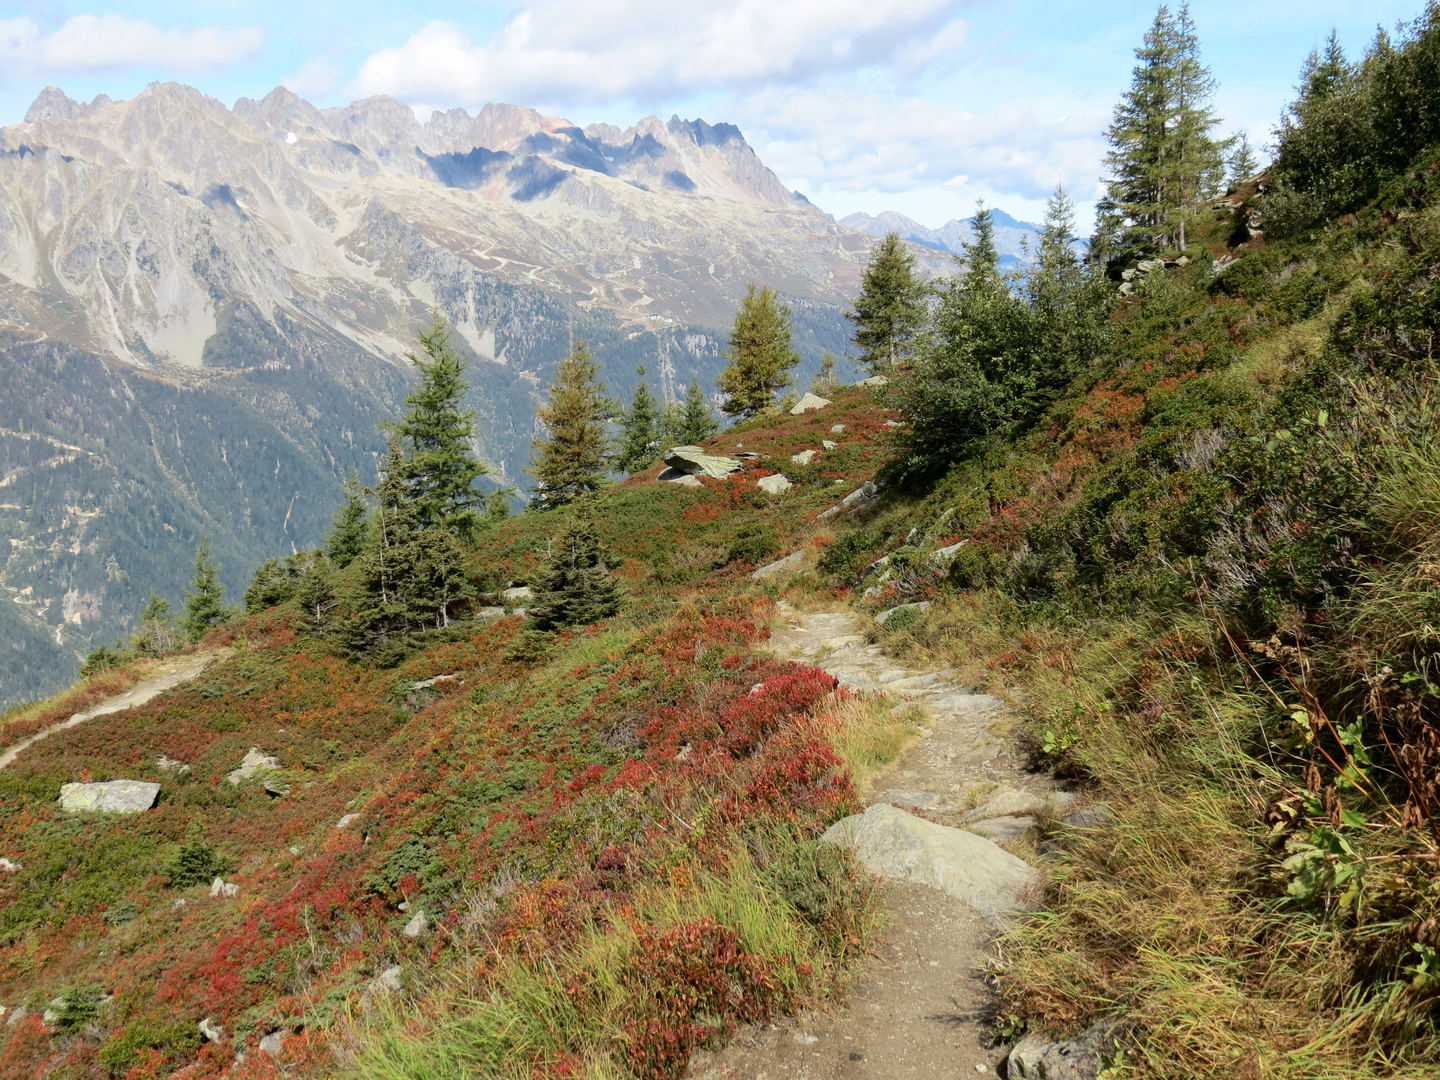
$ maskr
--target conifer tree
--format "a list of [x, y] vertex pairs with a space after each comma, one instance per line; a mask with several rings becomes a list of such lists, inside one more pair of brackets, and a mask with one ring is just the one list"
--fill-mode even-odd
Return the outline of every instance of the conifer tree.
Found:
[[467, 387], [463, 377], [465, 363], [450, 346], [448, 329], [438, 309], [434, 309], [430, 328], [418, 334], [423, 356], [406, 354], [420, 371], [420, 382], [406, 400], [406, 413], [392, 428], [404, 451], [402, 477], [412, 499], [420, 529], [438, 525], [464, 534], [476, 524], [476, 508], [485, 498], [474, 487], [474, 482], [489, 471], [477, 458], [471, 443], [476, 434], [473, 412], [460, 407]]
[[683, 406], [678, 408], [678, 420], [673, 437], [676, 444], [699, 446], [714, 438], [719, 431], [720, 425], [709, 402], [706, 398], [697, 378], [692, 378]]
[[589, 625], [617, 613], [620, 605], [618, 583], [607, 567], [603, 548], [588, 507], [581, 504], [570, 524], [552, 541], [549, 555], [534, 587], [535, 599], [529, 611], [533, 628], [539, 631], [550, 631], [568, 627]]
[[171, 604], [152, 590], [140, 612], [137, 629], [132, 637], [132, 647], [142, 654], [162, 656], [174, 651], [182, 644], [182, 635], [175, 625]]
[[1247, 132], [1242, 130], [1236, 134], [1228, 161], [1229, 176], [1228, 181], [1232, 189], [1256, 174], [1260, 167], [1259, 162], [1249, 141]]
[[646, 370], [643, 365], [637, 365], [637, 372], [642, 378], [634, 393], [631, 405], [620, 418], [621, 436], [616, 445], [613, 459], [616, 470], [628, 474], [644, 468], [657, 459], [661, 449], [663, 419], [659, 404], [643, 379]]
[[816, 374], [811, 383], [810, 392], [822, 397], [828, 397], [834, 394], [839, 384], [836, 378], [836, 359], [833, 353], [827, 349], [823, 354]]
[[1112, 148], [1105, 161], [1110, 174], [1100, 211], [1130, 249], [1177, 246], [1185, 248], [1188, 225], [1196, 216], [1200, 204], [1216, 190], [1224, 173], [1224, 147], [1209, 134], [1218, 121], [1209, 109], [1216, 83], [1200, 58], [1198, 38], [1186, 3], [1173, 15], [1162, 5], [1136, 54], [1132, 83], [1117, 106], [1107, 136]]
[[924, 317], [924, 286], [914, 275], [915, 257], [905, 247], [897, 233], [891, 232], [873, 249], [862, 279], [861, 293], [846, 316], [855, 326], [854, 344], [862, 351], [858, 361], [874, 372], [894, 367], [906, 360]]
[[185, 615], [183, 621], [184, 629], [192, 641], [198, 641], [207, 632], [227, 620], [230, 614], [223, 605], [224, 586], [219, 579], [221, 565], [211, 557], [211, 545], [208, 538], [202, 534], [197, 543], [194, 564], [194, 575], [190, 584], [185, 590]]
[[537, 410], [537, 416], [546, 425], [550, 437], [532, 442], [532, 464], [527, 470], [536, 480], [534, 507], [545, 509], [565, 504], [583, 494], [599, 490], [604, 482], [606, 442], [604, 424], [616, 414], [617, 403], [604, 396], [605, 387], [597, 378], [599, 367], [584, 341], [579, 341], [560, 364], [549, 390], [547, 403]]
[[718, 385], [727, 398], [723, 408], [727, 415], [743, 417], [755, 416], [770, 409], [776, 392], [792, 385], [791, 370], [800, 360], [792, 345], [792, 323], [790, 309], [779, 302], [776, 292], [768, 286], [758, 290], [752, 282], [736, 314], [729, 341], [728, 364], [719, 376]]
[[343, 486], [344, 501], [335, 516], [326, 544], [326, 553], [331, 563], [336, 567], [342, 569], [350, 565], [364, 550], [370, 539], [370, 508], [364, 487], [356, 470], [352, 469]]

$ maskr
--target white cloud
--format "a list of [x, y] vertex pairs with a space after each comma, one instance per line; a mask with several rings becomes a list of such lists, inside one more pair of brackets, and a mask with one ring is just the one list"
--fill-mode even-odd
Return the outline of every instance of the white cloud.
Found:
[[705, 90], [733, 90], [778, 83], [802, 83], [824, 74], [889, 64], [905, 55], [911, 66], [932, 60], [934, 40], [944, 50], [964, 34], [953, 26], [966, 0], [717, 0], [704, 6], [672, 0], [530, 0], [486, 43], [476, 44], [454, 24], [432, 21], [401, 46], [377, 51], [364, 61], [352, 86], [355, 93], [448, 100], [476, 104], [489, 100], [595, 102], [627, 100], [656, 101]]
[[116, 15], [76, 15], [68, 19], [50, 35], [32, 18], [0, 21], [0, 63], [13, 75], [94, 70], [134, 66], [153, 66], [175, 71], [192, 72], [220, 69], [258, 53], [265, 37], [260, 28], [223, 29], [209, 26], [193, 30], [165, 30], [153, 24]]

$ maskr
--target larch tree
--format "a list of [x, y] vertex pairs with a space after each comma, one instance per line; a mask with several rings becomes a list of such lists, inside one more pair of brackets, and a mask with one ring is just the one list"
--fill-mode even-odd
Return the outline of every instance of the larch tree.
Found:
[[872, 251], [862, 278], [861, 292], [845, 316], [855, 325], [854, 345], [862, 351], [858, 360], [874, 373], [898, 366], [908, 357], [925, 316], [925, 285], [914, 276], [915, 259], [896, 233], [890, 232]]
[[620, 417], [620, 436], [615, 446], [613, 459], [616, 470], [627, 474], [645, 468], [657, 459], [661, 451], [663, 417], [660, 405], [644, 381], [645, 367], [638, 364], [636, 373], [642, 377], [635, 390], [631, 404]]
[[1186, 247], [1188, 224], [1194, 220], [1202, 203], [1216, 191], [1224, 179], [1225, 145], [1210, 135], [1219, 119], [1210, 111], [1216, 83], [1200, 56], [1199, 43], [1187, 4], [1182, 4], [1175, 15], [1162, 5], [1137, 52], [1131, 85], [1119, 101], [1106, 135], [1111, 147], [1106, 159], [1107, 193], [1098, 210], [1125, 250]]
[[219, 578], [222, 565], [211, 557], [211, 544], [207, 536], [201, 535], [197, 542], [194, 563], [194, 574], [190, 583], [185, 589], [183, 626], [191, 641], [197, 641], [213, 628], [228, 620], [230, 613], [223, 604], [224, 587]]
[[606, 462], [605, 423], [616, 415], [617, 403], [605, 396], [605, 387], [598, 379], [599, 366], [584, 342], [580, 340], [558, 367], [545, 404], [536, 411], [550, 437], [532, 442], [532, 464], [526, 469], [536, 480], [534, 506], [541, 510], [561, 505], [603, 486]]
[[728, 364], [718, 378], [719, 389], [727, 396], [723, 410], [729, 416], [750, 417], [769, 411], [777, 392], [793, 385], [791, 372], [800, 359], [792, 344], [792, 318], [790, 308], [779, 302], [777, 293], [768, 286], [760, 289], [751, 283], [735, 317], [729, 340]]
[[438, 308], [432, 312], [432, 325], [418, 335], [422, 355], [406, 354], [420, 371], [420, 382], [406, 399], [406, 412], [400, 421], [388, 427], [398, 439], [403, 453], [400, 476], [409, 493], [420, 529], [440, 525], [464, 535], [477, 524], [476, 508], [484, 503], [485, 497], [473, 484], [488, 471], [474, 451], [473, 440], [477, 433], [473, 412], [460, 407], [468, 386], [463, 377], [465, 363], [450, 345], [449, 332]]

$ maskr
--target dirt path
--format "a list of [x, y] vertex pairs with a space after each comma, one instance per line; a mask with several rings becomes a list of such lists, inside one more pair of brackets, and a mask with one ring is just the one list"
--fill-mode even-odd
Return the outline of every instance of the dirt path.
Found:
[[232, 650], [223, 648], [202, 653], [166, 658], [157, 664], [152, 675], [129, 690], [106, 700], [87, 712], [75, 714], [68, 719], [37, 732], [4, 750], [0, 755], [0, 771], [10, 766], [24, 750], [55, 733], [78, 725], [99, 716], [121, 711], [142, 705], [160, 694], [198, 675], [215, 660], [229, 654]]
[[[958, 900], [937, 889], [909, 882], [882, 885], [881, 902], [885, 923], [871, 957], [857, 967], [854, 983], [841, 1002], [775, 1024], [743, 1030], [717, 1054], [701, 1054], [691, 1067], [695, 1080], [946, 1080], [994, 1073], [1006, 1051], [988, 1048], [987, 1021], [992, 998], [981, 977], [995, 927]], [[1026, 773], [1000, 700], [954, 682], [949, 671], [921, 672], [902, 668], [879, 647], [869, 645], [855, 616], [848, 612], [801, 615], [781, 604], [788, 626], [771, 637], [779, 655], [816, 664], [853, 689], [902, 695], [925, 705], [931, 717], [929, 733], [874, 781], [866, 802], [916, 802], [941, 823], [961, 825], [993, 794], [1001, 797], [991, 805], [1019, 809], [1045, 798], [1064, 802], [1048, 776]], [[987, 825], [1001, 842], [1023, 836], [1030, 819], [1014, 815], [992, 817]]]

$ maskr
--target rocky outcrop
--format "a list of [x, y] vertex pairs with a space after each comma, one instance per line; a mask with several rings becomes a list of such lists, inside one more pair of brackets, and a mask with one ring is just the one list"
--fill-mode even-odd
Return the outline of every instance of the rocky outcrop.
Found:
[[687, 445], [672, 447], [666, 453], [664, 459], [666, 465], [678, 472], [695, 477], [706, 476], [717, 479], [723, 479], [741, 467], [741, 462], [734, 458], [708, 454], [701, 447]]
[[827, 830], [821, 840], [850, 849], [864, 867], [879, 877], [927, 885], [952, 895], [989, 919], [999, 919], [1022, 909], [1026, 892], [1036, 883], [1037, 874], [1028, 864], [986, 839], [966, 831], [930, 822], [887, 804], [875, 804], [863, 813], [842, 819]]
[[62, 810], [69, 812], [136, 813], [153, 808], [161, 787], [159, 783], [129, 780], [117, 780], [97, 783], [69, 783], [62, 785], [60, 792], [60, 805]]
[[792, 415], [801, 415], [806, 412], [822, 409], [832, 404], [829, 400], [809, 392], [808, 392], [789, 410]]
[[230, 784], [237, 785], [255, 775], [275, 771], [281, 767], [277, 758], [263, 752], [259, 747], [251, 747], [246, 753], [239, 766], [226, 775]]

